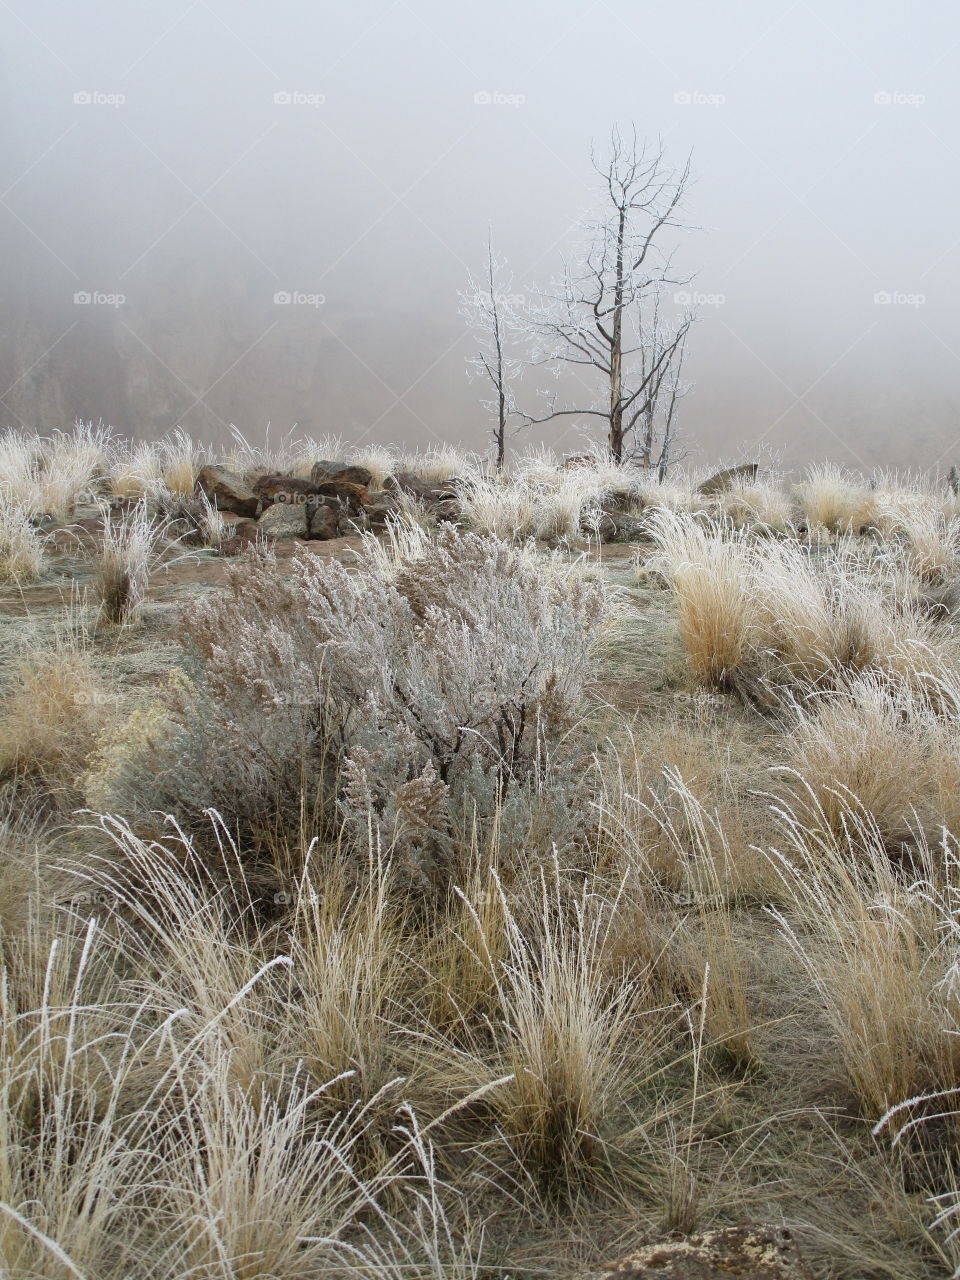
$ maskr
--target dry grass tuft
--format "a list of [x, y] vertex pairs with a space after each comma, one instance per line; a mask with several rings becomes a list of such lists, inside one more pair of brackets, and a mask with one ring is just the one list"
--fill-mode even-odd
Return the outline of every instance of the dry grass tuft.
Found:
[[75, 635], [64, 635], [22, 656], [14, 672], [13, 680], [0, 709], [0, 776], [36, 776], [50, 792], [76, 797], [80, 789], [80, 781], [99, 734], [115, 717], [118, 701], [97, 667], [91, 645]]
[[857, 532], [873, 523], [877, 512], [876, 494], [863, 481], [833, 464], [821, 464], [810, 468], [805, 479], [797, 488], [797, 497], [802, 515], [811, 529], [823, 529], [835, 533]]
[[44, 539], [35, 526], [29, 510], [5, 498], [0, 498], [0, 582], [9, 583], [20, 586], [38, 579], [43, 574], [46, 562]]
[[654, 513], [652, 528], [658, 552], [655, 564], [669, 579], [676, 599], [682, 636], [692, 673], [709, 685], [725, 688], [735, 680], [748, 654], [753, 607], [752, 582], [752, 560], [749, 545], [743, 534], [662, 510]]
[[789, 766], [800, 782], [796, 802], [813, 831], [823, 821], [828, 831], [840, 837], [853, 809], [870, 820], [871, 827], [893, 851], [912, 844], [918, 829], [935, 840], [943, 827], [960, 832], [960, 809], [956, 803], [960, 787], [960, 745], [952, 722], [936, 714], [929, 702], [907, 688], [894, 686], [875, 674], [865, 674], [830, 696], [816, 696], [796, 708], [795, 719], [785, 739]]
[[109, 507], [101, 506], [102, 532], [96, 563], [97, 581], [102, 616], [111, 624], [122, 625], [136, 622], [144, 602], [151, 572], [158, 562], [161, 551], [167, 542], [166, 525], [155, 522], [151, 517], [145, 500], [141, 500], [136, 506], [122, 516], [117, 516]]
[[780, 918], [786, 934], [809, 974], [813, 994], [826, 1010], [852, 1090], [868, 1118], [877, 1119], [896, 1102], [936, 1089], [960, 1087], [960, 1054], [957, 1050], [958, 1008], [950, 976], [956, 955], [953, 927], [943, 931], [955, 890], [956, 859], [949, 847], [922, 846], [919, 858], [933, 878], [904, 878], [891, 861], [881, 832], [853, 803], [845, 811], [839, 835], [831, 832], [825, 818], [814, 827], [790, 809], [782, 812], [782, 853], [773, 856], [791, 899], [791, 909]]

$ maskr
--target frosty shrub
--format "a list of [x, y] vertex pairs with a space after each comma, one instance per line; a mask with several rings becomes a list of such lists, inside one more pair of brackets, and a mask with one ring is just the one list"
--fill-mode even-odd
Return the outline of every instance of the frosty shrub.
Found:
[[[173, 681], [166, 695], [169, 717], [166, 733], [151, 736], [142, 752], [137, 785], [146, 807], [167, 808], [195, 828], [204, 808], [215, 807], [245, 845], [263, 839], [338, 839], [394, 857], [414, 885], [441, 884], [458, 847], [487, 822], [529, 810], [529, 796], [562, 770], [605, 606], [602, 587], [573, 575], [552, 573], [533, 554], [493, 538], [448, 530], [410, 556], [390, 562], [369, 539], [354, 568], [301, 552], [283, 579], [271, 554], [264, 551], [228, 570], [228, 589], [192, 607], [183, 617], [183, 641], [190, 656], [186, 678]], [[122, 798], [130, 801], [129, 770]]]

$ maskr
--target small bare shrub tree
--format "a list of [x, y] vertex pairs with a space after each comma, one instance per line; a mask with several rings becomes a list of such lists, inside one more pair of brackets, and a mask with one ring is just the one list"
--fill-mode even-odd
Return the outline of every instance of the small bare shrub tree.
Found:
[[468, 287], [460, 293], [460, 314], [469, 323], [477, 341], [478, 350], [468, 361], [469, 375], [487, 380], [492, 389], [492, 398], [482, 404], [494, 416], [493, 435], [496, 454], [496, 471], [501, 472], [504, 465], [508, 421], [517, 412], [512, 385], [520, 371], [521, 362], [509, 353], [511, 339], [518, 331], [517, 296], [512, 292], [513, 278], [504, 260], [494, 252], [492, 240], [488, 238], [486, 271], [481, 281], [470, 275]]

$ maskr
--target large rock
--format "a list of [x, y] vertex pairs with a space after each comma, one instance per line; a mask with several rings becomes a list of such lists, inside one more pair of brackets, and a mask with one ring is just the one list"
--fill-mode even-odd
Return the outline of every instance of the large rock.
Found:
[[641, 517], [630, 515], [618, 510], [603, 509], [600, 513], [593, 530], [603, 543], [627, 542], [651, 542], [653, 537], [649, 521]]
[[371, 484], [373, 477], [371, 472], [367, 468], [354, 464], [341, 463], [327, 460], [320, 460], [313, 465], [310, 478], [312, 483], [316, 485], [331, 481], [337, 481], [358, 485], [365, 488]]
[[325, 503], [320, 503], [308, 506], [308, 537], [313, 540], [328, 540], [340, 536], [338, 531], [341, 512], [333, 506]]
[[264, 511], [257, 522], [258, 532], [262, 535], [273, 539], [296, 538], [307, 539], [309, 530], [307, 505], [303, 504], [291, 504], [275, 502]]
[[216, 548], [217, 553], [226, 557], [232, 557], [240, 555], [255, 544], [256, 540], [245, 536], [237, 535], [221, 541]]
[[451, 481], [440, 483], [429, 481], [410, 472], [399, 472], [385, 479], [385, 496], [396, 494], [404, 494], [414, 498], [428, 508], [438, 521], [456, 521], [460, 516], [462, 511], [457, 481]]
[[697, 488], [697, 493], [707, 496], [728, 491], [741, 481], [752, 481], [756, 479], [759, 468], [758, 463], [751, 463], [728, 468], [716, 473], [700, 484]]
[[316, 483], [315, 488], [318, 497], [334, 499], [339, 503], [343, 510], [353, 515], [360, 514], [367, 505], [368, 497], [366, 487], [349, 481], [333, 480]]
[[696, 1236], [650, 1244], [605, 1270], [597, 1280], [701, 1280], [812, 1280], [811, 1273], [805, 1265], [788, 1230], [760, 1224], [742, 1224], [737, 1226], [709, 1231]]
[[198, 473], [195, 486], [196, 491], [204, 493], [210, 501], [216, 505], [218, 509], [231, 512], [247, 517], [256, 517], [258, 506], [258, 498], [254, 492], [238, 474], [218, 465], [206, 465]]
[[390, 517], [398, 511], [398, 503], [394, 494], [388, 492], [376, 491], [368, 494], [368, 503], [365, 513], [372, 528], [381, 528], [385, 526]]
[[253, 491], [264, 507], [278, 502], [290, 505], [306, 504], [310, 498], [318, 496], [317, 486], [310, 481], [280, 474], [268, 474], [259, 478], [253, 485]]
[[449, 482], [441, 484], [429, 481], [410, 472], [401, 471], [387, 477], [384, 483], [385, 490], [405, 493], [427, 503], [433, 503], [458, 499], [457, 487]]

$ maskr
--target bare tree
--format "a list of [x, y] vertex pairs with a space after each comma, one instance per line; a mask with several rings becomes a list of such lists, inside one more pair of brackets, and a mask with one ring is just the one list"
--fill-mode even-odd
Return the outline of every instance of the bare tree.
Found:
[[467, 288], [460, 293], [460, 314], [467, 320], [478, 339], [478, 352], [467, 360], [470, 377], [481, 377], [489, 382], [493, 390], [492, 398], [482, 403], [494, 416], [493, 434], [496, 452], [496, 470], [503, 470], [508, 422], [517, 411], [512, 389], [512, 382], [518, 374], [522, 363], [518, 358], [508, 355], [508, 347], [519, 328], [518, 307], [523, 298], [512, 292], [513, 278], [504, 259], [494, 253], [491, 239], [488, 235], [486, 277], [478, 281], [471, 274]]
[[642, 408], [634, 430], [629, 457], [647, 471], [656, 467], [658, 478], [662, 481], [674, 456], [678, 402], [691, 390], [691, 385], [683, 380], [683, 367], [686, 351], [686, 342], [693, 316], [684, 314], [672, 324], [664, 318], [658, 293], [653, 300], [650, 323], [642, 329], [639, 356], [639, 378], [645, 385]]
[[[569, 267], [532, 310], [528, 322], [533, 340], [532, 363], [550, 367], [557, 376], [584, 368], [600, 375], [597, 387], [587, 384], [592, 398], [585, 404], [558, 409], [555, 396], [542, 416], [523, 415], [528, 424], [545, 422], [561, 416], [592, 416], [605, 420], [610, 455], [621, 462], [636, 436], [657, 423], [666, 390], [673, 386], [672, 406], [675, 411], [681, 385], [671, 372], [681, 357], [693, 315], [687, 314], [671, 327], [644, 319], [650, 313], [658, 316], [667, 288], [690, 282], [673, 274], [672, 251], [661, 243], [670, 229], [680, 227], [680, 206], [690, 175], [690, 160], [679, 170], [667, 167], [663, 146], [638, 143], [635, 129], [627, 140], [616, 129], [612, 132], [608, 158], [601, 162], [594, 152], [592, 162], [603, 183], [603, 214], [584, 225], [588, 242], [580, 261]], [[674, 434], [674, 415], [671, 411], [666, 460]], [[647, 465], [651, 465], [654, 443], [651, 438]]]

